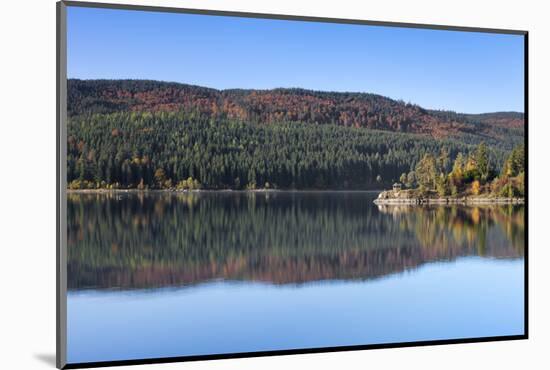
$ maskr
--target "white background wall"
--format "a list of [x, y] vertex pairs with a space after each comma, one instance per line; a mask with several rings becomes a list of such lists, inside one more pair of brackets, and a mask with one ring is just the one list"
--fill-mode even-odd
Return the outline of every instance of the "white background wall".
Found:
[[[53, 368], [55, 349], [55, 44], [55, 0], [11, 0], [3, 2], [1, 10], [0, 78], [0, 281], [2, 285], [0, 311], [0, 369], [30, 369]], [[406, 368], [438, 369], [494, 369], [547, 368], [550, 362], [545, 354], [550, 349], [549, 320], [550, 311], [548, 293], [550, 253], [547, 222], [550, 218], [547, 189], [550, 185], [549, 171], [550, 105], [548, 93], [550, 61], [548, 10], [544, 6], [544, 1], [473, 0], [449, 1], [434, 0], [338, 1], [304, 0], [162, 0], [126, 1], [139, 4], [301, 15], [498, 28], [526, 29], [530, 31], [530, 108], [529, 151], [530, 205], [529, 209], [530, 301], [530, 340], [522, 341], [350, 352], [157, 365], [148, 367], [152, 369], [226, 370], [287, 369], [310, 368], [323, 369]]]

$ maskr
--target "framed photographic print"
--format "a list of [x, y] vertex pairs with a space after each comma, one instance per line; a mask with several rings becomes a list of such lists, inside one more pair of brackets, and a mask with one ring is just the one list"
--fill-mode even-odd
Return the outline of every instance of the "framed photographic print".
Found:
[[58, 2], [58, 67], [57, 367], [69, 368], [473, 342], [527, 338], [527, 182], [527, 31], [415, 24], [77, 2]]

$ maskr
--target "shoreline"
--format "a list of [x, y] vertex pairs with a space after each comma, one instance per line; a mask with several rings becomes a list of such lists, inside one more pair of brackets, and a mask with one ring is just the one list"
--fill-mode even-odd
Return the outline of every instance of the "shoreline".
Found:
[[187, 190], [165, 189], [66, 189], [67, 195], [74, 194], [151, 194], [158, 193], [181, 194], [220, 193], [246, 193], [251, 194], [256, 193], [265, 194], [288, 193], [337, 193], [341, 192], [352, 193], [379, 193], [379, 197], [372, 202], [377, 205], [400, 205], [404, 206], [427, 205], [450, 205], [454, 204], [463, 205], [472, 205], [509, 204], [520, 205], [525, 204], [525, 198], [507, 198], [499, 197], [495, 198], [485, 197], [461, 197], [455, 198], [451, 197], [437, 198], [418, 198], [380, 197], [380, 195], [385, 194], [385, 190], [349, 190], [329, 189], [325, 190], [289, 189], [260, 189], [248, 190], [244, 189], [240, 190], [226, 189], [201, 189]]
[[452, 198], [415, 198], [401, 199], [397, 198], [375, 199], [373, 202], [378, 205], [435, 205], [458, 204], [466, 205], [470, 204], [474, 205], [485, 204], [516, 204], [518, 205], [525, 204], [524, 198], [480, 198], [474, 197]]
[[66, 189], [67, 194], [99, 194], [122, 193], [172, 193], [177, 194], [184, 193], [289, 193], [293, 192], [297, 193], [302, 192], [314, 193], [312, 192], [325, 193], [345, 192], [350, 193], [363, 193], [367, 192], [372, 193], [379, 193], [383, 190], [353, 190], [331, 189], [261, 189], [250, 190], [244, 189], [239, 190], [229, 189], [201, 189], [187, 190], [165, 189], [85, 189]]
[[499, 204], [503, 205], [510, 204], [525, 204], [525, 199], [521, 197], [508, 197], [496, 196], [485, 193], [477, 195], [466, 194], [464, 193], [453, 196], [439, 196], [433, 192], [430, 194], [423, 195], [414, 190], [386, 190], [379, 193], [378, 197], [372, 202], [378, 205], [450, 205], [454, 204], [465, 205], [484, 205]]

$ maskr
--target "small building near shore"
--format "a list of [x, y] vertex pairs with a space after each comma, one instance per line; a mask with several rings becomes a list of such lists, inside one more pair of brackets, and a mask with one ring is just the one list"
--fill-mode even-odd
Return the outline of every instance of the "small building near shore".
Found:
[[396, 192], [401, 191], [402, 189], [402, 184], [400, 183], [394, 183], [393, 186], [393, 191]]

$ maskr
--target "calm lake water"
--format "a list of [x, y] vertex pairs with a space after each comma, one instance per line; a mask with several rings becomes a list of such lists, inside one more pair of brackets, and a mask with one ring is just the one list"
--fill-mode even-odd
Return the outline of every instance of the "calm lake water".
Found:
[[378, 207], [372, 202], [377, 192], [279, 192], [275, 193], [204, 192], [189, 194], [148, 193], [112, 194], [68, 194], [68, 362], [72, 363], [352, 345], [524, 334], [524, 206], [430, 206], [420, 207], [394, 206]]

